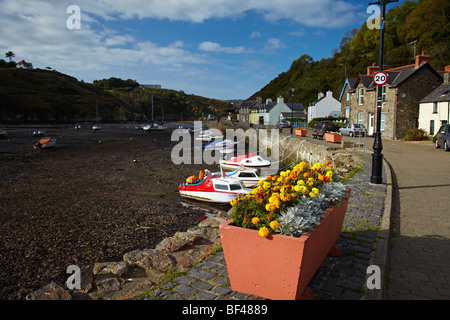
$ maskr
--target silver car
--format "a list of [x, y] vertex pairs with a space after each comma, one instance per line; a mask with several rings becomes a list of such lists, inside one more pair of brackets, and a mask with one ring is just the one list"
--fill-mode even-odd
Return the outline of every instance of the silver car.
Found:
[[351, 137], [358, 135], [360, 135], [365, 136], [366, 132], [366, 128], [361, 124], [350, 123], [339, 129], [339, 132], [344, 135], [348, 135]]

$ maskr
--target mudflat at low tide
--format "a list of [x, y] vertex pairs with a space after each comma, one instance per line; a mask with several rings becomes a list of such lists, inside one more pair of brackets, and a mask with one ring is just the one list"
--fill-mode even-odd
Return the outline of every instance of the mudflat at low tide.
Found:
[[[166, 131], [150, 133], [135, 129], [135, 125], [105, 124], [100, 131], [94, 131], [88, 124], [77, 130], [71, 125], [49, 126], [8, 126], [8, 139], [0, 139], [0, 299], [7, 300], [24, 299], [26, 295], [53, 281], [62, 284], [68, 279], [67, 268], [73, 264], [85, 269], [96, 262], [117, 261], [128, 251], [153, 247], [164, 238], [197, 225], [206, 212], [183, 204], [178, 192], [178, 186], [187, 177], [197, 173], [204, 165], [174, 165], [171, 159], [171, 151], [176, 142], [171, 142], [171, 133], [179, 125], [171, 124]], [[47, 135], [58, 139], [55, 148], [47, 150], [33, 150], [32, 145], [40, 139], [29, 136], [36, 129], [43, 129]]]

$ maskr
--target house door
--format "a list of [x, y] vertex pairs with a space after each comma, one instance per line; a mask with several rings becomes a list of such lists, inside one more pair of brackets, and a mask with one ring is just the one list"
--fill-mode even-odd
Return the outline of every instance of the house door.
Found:
[[368, 134], [369, 136], [373, 136], [374, 134], [374, 125], [375, 121], [373, 120], [375, 120], [374, 113], [369, 113], [369, 119], [368, 130]]

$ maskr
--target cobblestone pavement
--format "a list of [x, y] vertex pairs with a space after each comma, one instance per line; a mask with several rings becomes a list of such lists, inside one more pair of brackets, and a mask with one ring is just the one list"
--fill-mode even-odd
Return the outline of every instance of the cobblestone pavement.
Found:
[[[341, 235], [337, 242], [341, 250], [341, 255], [337, 257], [327, 257], [309, 284], [315, 295], [315, 300], [358, 300], [364, 297], [365, 293], [366, 272], [372, 258], [377, 236], [377, 232], [383, 212], [386, 193], [386, 185], [370, 185], [371, 167], [371, 155], [367, 154], [360, 154], [365, 163], [361, 171], [355, 174], [347, 183], [352, 191]], [[185, 273], [174, 278], [149, 294], [149, 299], [174, 300], [255, 300], [260, 298], [233, 291], [230, 286], [223, 252], [218, 252]]]

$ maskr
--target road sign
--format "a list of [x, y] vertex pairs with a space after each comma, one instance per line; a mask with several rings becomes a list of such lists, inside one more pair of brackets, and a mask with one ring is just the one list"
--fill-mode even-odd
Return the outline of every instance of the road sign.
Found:
[[388, 80], [388, 75], [386, 73], [382, 72], [378, 72], [374, 75], [373, 79], [374, 83], [379, 86], [382, 86], [386, 84]]

